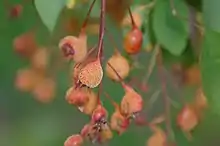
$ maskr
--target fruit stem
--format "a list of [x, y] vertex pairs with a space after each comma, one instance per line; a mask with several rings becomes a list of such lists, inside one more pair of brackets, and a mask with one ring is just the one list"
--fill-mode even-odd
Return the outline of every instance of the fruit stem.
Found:
[[132, 25], [132, 28], [135, 29], [136, 28], [136, 24], [133, 17], [130, 7], [128, 9], [131, 21]]
[[106, 98], [109, 99], [112, 104], [116, 109], [120, 107], [119, 106], [108, 93], [104, 92]]
[[103, 51], [103, 43], [105, 31], [105, 18], [106, 4], [106, 0], [101, 0], [101, 9], [100, 20], [99, 35], [98, 50], [98, 56], [97, 54], [98, 59], [102, 60], [101, 59]]
[[87, 32], [85, 31], [89, 18], [90, 18], [90, 14], [96, 1], [97, 0], [93, 0], [92, 4], [91, 4], [87, 13], [86, 19], [84, 20], [81, 30], [80, 35], [83, 35]]
[[[161, 84], [162, 93], [163, 97], [163, 101], [165, 105], [164, 104], [165, 112], [165, 116], [166, 130], [167, 139], [169, 135], [171, 139], [172, 133], [171, 129], [170, 112], [170, 103], [169, 98], [167, 94], [166, 85], [166, 81], [165, 77], [163, 73], [163, 62], [162, 53], [160, 47], [160, 45], [158, 44], [156, 44], [156, 48], [159, 48], [159, 52], [157, 56], [157, 61], [158, 73]], [[167, 145], [169, 142], [170, 141], [167, 141]]]

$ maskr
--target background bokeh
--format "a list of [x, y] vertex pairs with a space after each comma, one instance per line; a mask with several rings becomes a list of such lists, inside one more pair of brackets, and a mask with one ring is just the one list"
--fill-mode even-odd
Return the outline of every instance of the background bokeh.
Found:
[[[13, 45], [13, 39], [17, 36], [32, 29], [36, 29], [39, 46], [45, 46], [49, 49], [57, 49], [58, 41], [65, 34], [59, 23], [55, 32], [52, 37], [40, 20], [35, 8], [31, 3], [22, 2], [23, 8], [22, 15], [17, 19], [10, 19], [8, 14], [10, 10], [5, 4], [5, 0], [1, 0], [0, 3], [0, 146], [62, 146], [66, 138], [72, 134], [77, 133], [81, 130], [82, 126], [88, 122], [89, 118], [70, 105], [65, 100], [65, 93], [71, 82], [69, 74], [69, 68], [65, 68], [59, 71], [56, 78], [57, 84], [56, 96], [51, 103], [43, 104], [33, 98], [33, 94], [23, 93], [17, 90], [14, 85], [15, 76], [18, 69], [28, 66], [28, 62], [24, 59], [20, 57], [14, 52]], [[179, 98], [186, 98], [190, 100], [194, 95], [195, 87], [183, 87], [177, 90], [173, 85], [170, 79], [172, 75], [169, 71], [169, 67], [167, 67], [167, 72], [166, 74], [168, 82], [167, 86], [169, 95], [172, 99], [178, 103], [178, 108], [172, 108], [172, 127], [176, 137], [177, 146], [219, 146], [220, 140], [220, 118], [208, 111], [199, 125], [193, 132], [193, 141], [189, 142], [181, 131], [177, 127], [175, 121], [176, 114], [181, 106]], [[140, 146], [145, 144], [151, 133], [149, 127], [139, 127], [132, 124], [128, 131], [121, 136], [115, 136], [110, 142], [104, 145], [115, 146]], [[104, 80], [104, 90], [108, 92], [116, 101], [120, 101], [123, 94], [122, 87], [106, 78]], [[160, 81], [159, 83], [156, 67], [149, 81], [149, 92], [142, 95], [147, 102], [153, 93], [160, 90]], [[122, 31], [116, 27], [109, 19], [107, 25], [109, 30], [114, 37], [121, 51]], [[139, 58], [142, 65], [145, 66], [145, 70], [139, 70], [132, 72], [132, 76], [143, 77], [138, 74], [143, 74], [149, 64], [149, 60], [151, 53], [142, 52]], [[147, 117], [152, 118], [153, 116], [163, 112], [163, 102], [161, 94], [160, 94], [156, 103], [152, 107]], [[176, 58], [166, 52], [165, 59], [168, 66], [172, 62], [176, 62], [180, 60], [192, 60], [189, 51], [185, 52], [182, 57]], [[113, 53], [112, 44], [105, 40], [105, 54], [107, 59]], [[78, 17], [84, 18], [86, 13], [82, 6], [78, 6], [75, 11]], [[110, 113], [114, 110], [112, 105], [103, 97], [103, 102]], [[97, 41], [97, 37], [89, 36], [89, 46], [94, 45]], [[8, 0], [8, 4], [20, 4], [20, 0]], [[94, 13], [98, 12], [98, 8], [95, 8]], [[62, 17], [59, 22], [64, 22]], [[71, 15], [72, 12], [65, 15]]]

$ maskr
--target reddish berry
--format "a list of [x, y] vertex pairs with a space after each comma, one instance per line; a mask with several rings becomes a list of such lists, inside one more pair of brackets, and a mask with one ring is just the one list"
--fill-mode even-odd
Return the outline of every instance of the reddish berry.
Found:
[[139, 53], [142, 45], [143, 39], [143, 35], [141, 31], [136, 27], [135, 26], [132, 30], [127, 33], [124, 39], [124, 45], [125, 51], [129, 54], [135, 54]]
[[94, 111], [93, 112], [91, 119], [92, 122], [95, 123], [101, 121], [102, 119], [106, 119], [108, 115], [107, 111], [102, 105], [98, 105]]
[[83, 139], [81, 135], [77, 134], [75, 135], [69, 136], [64, 143], [64, 146], [82, 146], [83, 142]]

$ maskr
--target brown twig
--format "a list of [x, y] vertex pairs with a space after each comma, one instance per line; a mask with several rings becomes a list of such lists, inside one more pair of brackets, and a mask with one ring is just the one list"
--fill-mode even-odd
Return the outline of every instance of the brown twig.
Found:
[[131, 21], [133, 29], [134, 28], [136, 27], [136, 24], [133, 17], [130, 7], [128, 9]]
[[97, 0], [93, 0], [92, 4], [91, 4], [89, 9], [87, 13], [87, 15], [85, 21], [84, 21], [82, 26], [81, 31], [80, 33], [83, 34], [87, 31], [85, 31], [89, 18], [90, 18], [90, 14], [96, 1]]
[[[105, 32], [105, 21], [106, 5], [106, 0], [101, 0], [101, 7], [100, 20], [99, 35], [98, 50], [97, 58], [100, 60], [101, 60], [103, 53], [103, 44]], [[98, 93], [99, 103], [100, 101], [100, 96], [103, 84], [101, 83], [103, 82], [101, 82], [98, 88]], [[101, 63], [102, 65], [102, 62]]]

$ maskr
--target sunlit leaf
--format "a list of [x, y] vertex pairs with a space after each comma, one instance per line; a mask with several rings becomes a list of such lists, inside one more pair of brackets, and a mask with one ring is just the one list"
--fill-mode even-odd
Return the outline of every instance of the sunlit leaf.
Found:
[[41, 19], [44, 24], [49, 30], [51, 32], [53, 31], [56, 24], [58, 18], [61, 11], [65, 6], [66, 2], [65, 0], [35, 0], [34, 2], [39, 15]]
[[[172, 54], [175, 55], [181, 55], [185, 49], [186, 48], [189, 31], [186, 23], [184, 19], [183, 20], [172, 15], [169, 1], [166, 1], [160, 0], [155, 4], [155, 9], [153, 15], [153, 29], [155, 33], [156, 38], [160, 44]], [[186, 15], [187, 17], [187, 8], [185, 4], [180, 0], [176, 0], [175, 2], [175, 6], [178, 11], [178, 13], [185, 17]]]

